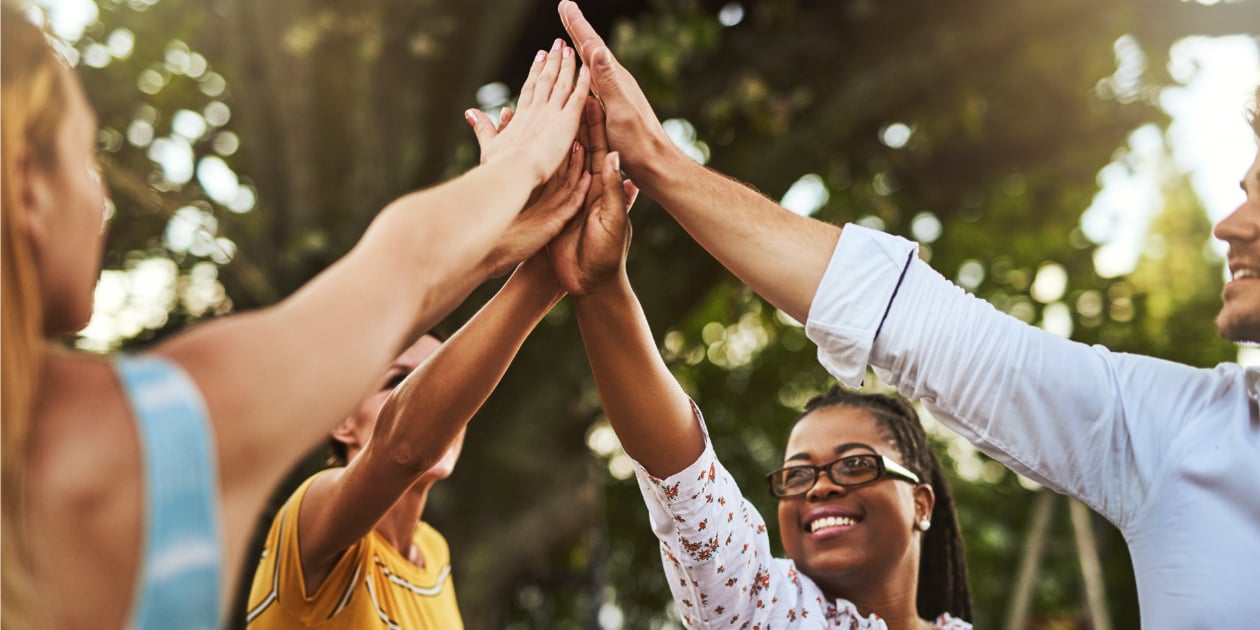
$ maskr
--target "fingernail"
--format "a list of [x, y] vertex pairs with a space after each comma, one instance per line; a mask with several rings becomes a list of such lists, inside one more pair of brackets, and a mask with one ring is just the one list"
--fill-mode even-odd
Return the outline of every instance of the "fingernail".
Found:
[[580, 76], [586, 76], [589, 72], [586, 66], [582, 65], [580, 68], [579, 73]]
[[536, 63], [540, 62], [544, 59], [546, 55], [546, 51], [539, 50], [536, 54], [534, 61]]
[[467, 109], [464, 113], [466, 120], [471, 124], [475, 124], [475, 115], [472, 109]]
[[576, 140], [573, 144], [572, 148], [572, 152], [573, 154], [577, 154], [579, 150], [580, 146], [580, 145]]
[[566, 46], [563, 50], [562, 54], [563, 58], [569, 58], [572, 54], [572, 49]]
[[563, 39], [557, 38], [554, 42], [552, 48], [551, 46], [551, 51], [556, 51], [560, 49], [563, 44]]
[[612, 170], [616, 171], [620, 171], [620, 160], [618, 152], [613, 152], [609, 154], [610, 158]]

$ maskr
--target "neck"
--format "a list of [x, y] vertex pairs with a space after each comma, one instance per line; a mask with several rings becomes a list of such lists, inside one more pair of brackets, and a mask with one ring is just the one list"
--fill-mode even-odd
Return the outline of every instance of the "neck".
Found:
[[919, 617], [917, 609], [917, 557], [914, 562], [903, 562], [903, 566], [895, 568], [880, 575], [848, 576], [845, 580], [818, 581], [829, 598], [849, 600], [864, 617], [874, 614], [884, 621], [890, 630], [904, 630], [930, 627], [929, 623]]
[[402, 495], [376, 525], [375, 530], [385, 541], [403, 556], [419, 566], [424, 566], [424, 560], [414, 546], [414, 536], [423, 514], [429, 492], [433, 484], [427, 480], [416, 483]]

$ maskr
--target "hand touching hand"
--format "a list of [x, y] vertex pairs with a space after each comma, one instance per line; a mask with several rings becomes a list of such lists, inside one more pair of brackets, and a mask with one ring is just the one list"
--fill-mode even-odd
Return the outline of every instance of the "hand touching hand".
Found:
[[615, 58], [604, 41], [586, 20], [577, 4], [568, 0], [562, 0], [558, 6], [558, 11], [565, 27], [579, 54], [592, 73], [591, 87], [607, 111], [607, 137], [612, 147], [624, 157], [624, 167], [632, 177], [642, 177], [646, 166], [661, 157], [677, 151], [665, 132], [646, 97], [634, 78]]
[[[560, 232], [583, 205], [591, 179], [585, 168], [586, 152], [581, 143], [572, 142], [571, 150], [556, 172], [541, 186], [534, 190], [525, 208], [515, 219], [487, 256], [483, 265], [490, 277], [500, 276], [537, 252]], [[497, 129], [486, 113], [473, 109], [468, 110], [465, 115], [472, 126], [485, 162], [486, 156], [485, 149], [506, 129], [513, 116], [512, 110], [505, 108]]]
[[[558, 38], [549, 53], [539, 50], [521, 91], [513, 124], [483, 141], [483, 163], [490, 164], [502, 162], [513, 166], [531, 169], [539, 184], [550, 178], [564, 159], [575, 136], [589, 89], [590, 78], [585, 68], [578, 71], [575, 81], [574, 71], [578, 63], [577, 55]], [[479, 126], [469, 110], [469, 122]]]
[[595, 291], [624, 270], [631, 232], [627, 214], [638, 192], [633, 182], [620, 180], [620, 154], [608, 152], [603, 109], [593, 98], [587, 102], [579, 135], [580, 142], [588, 147], [591, 184], [586, 197], [586, 211], [574, 218], [548, 247], [557, 278], [563, 288], [572, 295], [585, 295]]

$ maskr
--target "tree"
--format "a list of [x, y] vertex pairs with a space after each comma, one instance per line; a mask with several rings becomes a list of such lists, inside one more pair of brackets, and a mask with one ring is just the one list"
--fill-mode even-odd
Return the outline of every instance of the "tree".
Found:
[[[698, 157], [778, 198], [799, 182], [826, 221], [858, 220], [918, 238], [934, 266], [1008, 312], [1037, 323], [1067, 304], [1074, 337], [1204, 365], [1230, 357], [1230, 346], [1210, 340], [1212, 266], [1200, 258], [1174, 275], [1205, 279], [1194, 292], [1166, 291], [1166, 277], [1100, 278], [1092, 267], [1095, 247], [1079, 230], [1080, 215], [1097, 189], [1093, 178], [1138, 124], [1166, 122], [1155, 104], [1170, 43], [1190, 33], [1223, 34], [1260, 21], [1260, 3], [1248, 2], [1203, 6], [1174, 2], [844, 2], [622, 2], [584, 5], [640, 80], [672, 130]], [[133, 282], [131, 314], [98, 321], [100, 336], [139, 345], [206, 316], [272, 304], [347, 250], [379, 207], [395, 196], [461, 172], [477, 160], [471, 134], [461, 128], [461, 109], [502, 105], [522, 79], [533, 51], [562, 34], [552, 4], [512, 1], [444, 3], [274, 1], [98, 0], [102, 16], [77, 43], [82, 77], [101, 115], [107, 172], [118, 209], [105, 261], [112, 283]], [[460, 598], [469, 627], [590, 627], [600, 620], [644, 628], [672, 618], [654, 541], [625, 460], [608, 436], [567, 304], [562, 303], [535, 332], [495, 396], [473, 423], [457, 474], [439, 487], [428, 512], [452, 543]], [[717, 451], [765, 514], [773, 504], [755, 490], [762, 472], [777, 465], [788, 426], [803, 401], [829, 384], [801, 328], [738, 284], [647, 199], [636, 212], [630, 272], [672, 368], [705, 411]], [[993, 576], [1013, 574], [1031, 497], [1012, 474], [943, 438], [969, 546], [980, 627], [999, 623], [1008, 585]], [[1204, 219], [1191, 200], [1169, 197], [1168, 257], [1152, 264], [1179, 264], [1202, 246]], [[1115, 532], [1101, 538], [1116, 623], [1134, 618], [1131, 570]], [[1073, 614], [1073, 568], [1052, 563], [1037, 613], [1044, 618]], [[1046, 263], [1060, 267], [1067, 280], [1062, 296], [1041, 303], [1030, 288]], [[139, 308], [146, 269], [160, 269], [157, 307]], [[488, 285], [446, 322], [454, 328], [490, 295]], [[319, 464], [315, 455], [294, 473], [301, 478]]]

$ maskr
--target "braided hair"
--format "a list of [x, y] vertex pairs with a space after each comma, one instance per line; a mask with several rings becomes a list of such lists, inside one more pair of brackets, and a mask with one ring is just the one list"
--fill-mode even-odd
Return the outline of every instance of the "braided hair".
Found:
[[885, 438], [897, 449], [903, 465], [930, 484], [935, 495], [935, 502], [931, 518], [932, 526], [924, 533], [917, 594], [917, 611], [921, 617], [931, 619], [945, 612], [962, 619], [972, 619], [973, 612], [963, 544], [948, 483], [939, 461], [930, 445], [915, 408], [903, 397], [874, 393], [865, 393], [834, 386], [829, 391], [808, 401], [798, 421], [818, 409], [841, 406], [867, 411], [876, 421]]

